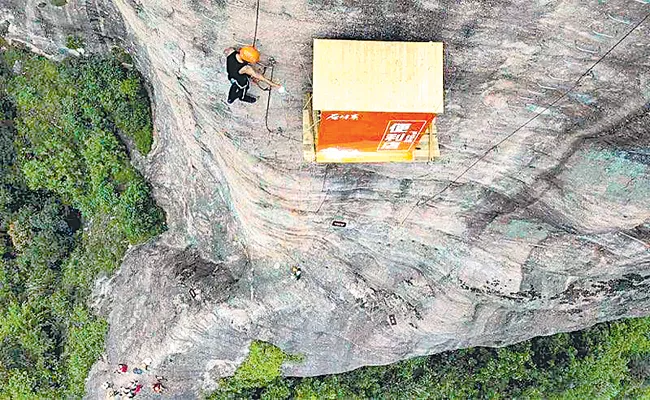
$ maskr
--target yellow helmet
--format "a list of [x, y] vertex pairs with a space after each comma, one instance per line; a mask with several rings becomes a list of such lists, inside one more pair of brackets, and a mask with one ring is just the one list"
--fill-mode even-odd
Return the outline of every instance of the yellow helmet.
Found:
[[251, 46], [245, 46], [240, 49], [239, 54], [241, 58], [245, 61], [254, 64], [260, 61], [260, 53], [255, 47]]

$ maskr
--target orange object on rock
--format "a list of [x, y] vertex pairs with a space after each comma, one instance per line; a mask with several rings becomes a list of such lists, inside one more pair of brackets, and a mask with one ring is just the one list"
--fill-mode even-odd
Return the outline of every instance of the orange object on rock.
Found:
[[323, 111], [321, 116], [318, 142], [316, 148], [316, 161], [321, 162], [392, 161], [412, 161], [414, 147], [419, 141], [424, 131], [435, 118], [435, 114], [429, 113], [363, 112]]
[[251, 46], [245, 46], [240, 49], [239, 54], [242, 59], [247, 62], [253, 64], [259, 62], [260, 58], [260, 53], [255, 47]]
[[431, 42], [402, 42], [316, 39], [314, 45], [312, 93], [306, 97], [306, 105], [303, 111], [303, 154], [306, 161], [315, 161], [321, 163], [430, 161], [440, 155], [436, 134], [435, 118], [444, 112], [443, 57], [443, 44]]

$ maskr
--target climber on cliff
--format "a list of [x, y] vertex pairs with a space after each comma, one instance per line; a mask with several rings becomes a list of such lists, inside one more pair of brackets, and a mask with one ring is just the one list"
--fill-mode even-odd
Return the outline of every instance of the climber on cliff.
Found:
[[226, 49], [227, 59], [226, 59], [228, 78], [232, 85], [229, 92], [228, 99], [228, 104], [232, 104], [237, 99], [247, 103], [254, 103], [257, 99], [247, 94], [250, 84], [250, 77], [256, 81], [262, 81], [275, 88], [281, 88], [281, 85], [271, 81], [265, 77], [252, 66], [260, 61], [260, 53], [255, 47], [249, 46], [245, 46], [237, 51], [233, 48]]

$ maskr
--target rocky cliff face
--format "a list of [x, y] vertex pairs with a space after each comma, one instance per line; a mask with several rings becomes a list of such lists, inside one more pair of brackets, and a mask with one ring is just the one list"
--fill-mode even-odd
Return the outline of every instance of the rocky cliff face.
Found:
[[[214, 387], [216, 378], [231, 373], [244, 358], [251, 339], [263, 339], [305, 357], [304, 363], [286, 366], [285, 374], [302, 376], [340, 372], [364, 365], [389, 363], [409, 357], [469, 346], [499, 346], [554, 332], [579, 329], [601, 321], [650, 314], [650, 19], [633, 28], [650, 13], [648, 0], [601, 2], [444, 1], [261, 0], [258, 47], [278, 62], [273, 75], [288, 86], [288, 96], [272, 95], [267, 129], [264, 122], [266, 93], [256, 105], [223, 104], [229, 85], [225, 76], [223, 48], [252, 40], [255, 18], [254, 0], [71, 0], [61, 8], [31, 0], [5, 0], [0, 7], [7, 38], [29, 43], [37, 50], [58, 57], [69, 51], [63, 48], [67, 34], [84, 32], [90, 51], [105, 51], [114, 41], [131, 49], [153, 90], [156, 133], [153, 153], [137, 163], [153, 185], [156, 198], [167, 212], [170, 230], [157, 241], [131, 250], [115, 277], [97, 283], [96, 306], [110, 321], [106, 358], [97, 363], [88, 382], [88, 397], [95, 398], [115, 363], [152, 358], [154, 371], [169, 378], [170, 394], [184, 399]], [[445, 42], [446, 113], [438, 119], [442, 158], [428, 165], [313, 165], [302, 163], [301, 114], [303, 94], [310, 88], [311, 40], [315, 37]], [[296, 282], [289, 270], [300, 265], [304, 275]], [[348, 223], [343, 229], [332, 226], [333, 219]]]

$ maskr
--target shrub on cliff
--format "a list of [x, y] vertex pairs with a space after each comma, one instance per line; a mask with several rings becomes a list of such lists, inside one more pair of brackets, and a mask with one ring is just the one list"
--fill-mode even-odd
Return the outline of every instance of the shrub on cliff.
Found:
[[[276, 346], [262, 341], [255, 341], [251, 343], [248, 356], [237, 369], [232, 377], [225, 379], [220, 382], [221, 389], [210, 395], [209, 399], [213, 400], [231, 398], [247, 398], [260, 388], [267, 388], [280, 379], [282, 365], [285, 361], [294, 362], [300, 362], [303, 357], [296, 355], [289, 355]], [[275, 388], [281, 392], [273, 394], [277, 397], [284, 395], [288, 395], [289, 391], [282, 391], [282, 388]]]

